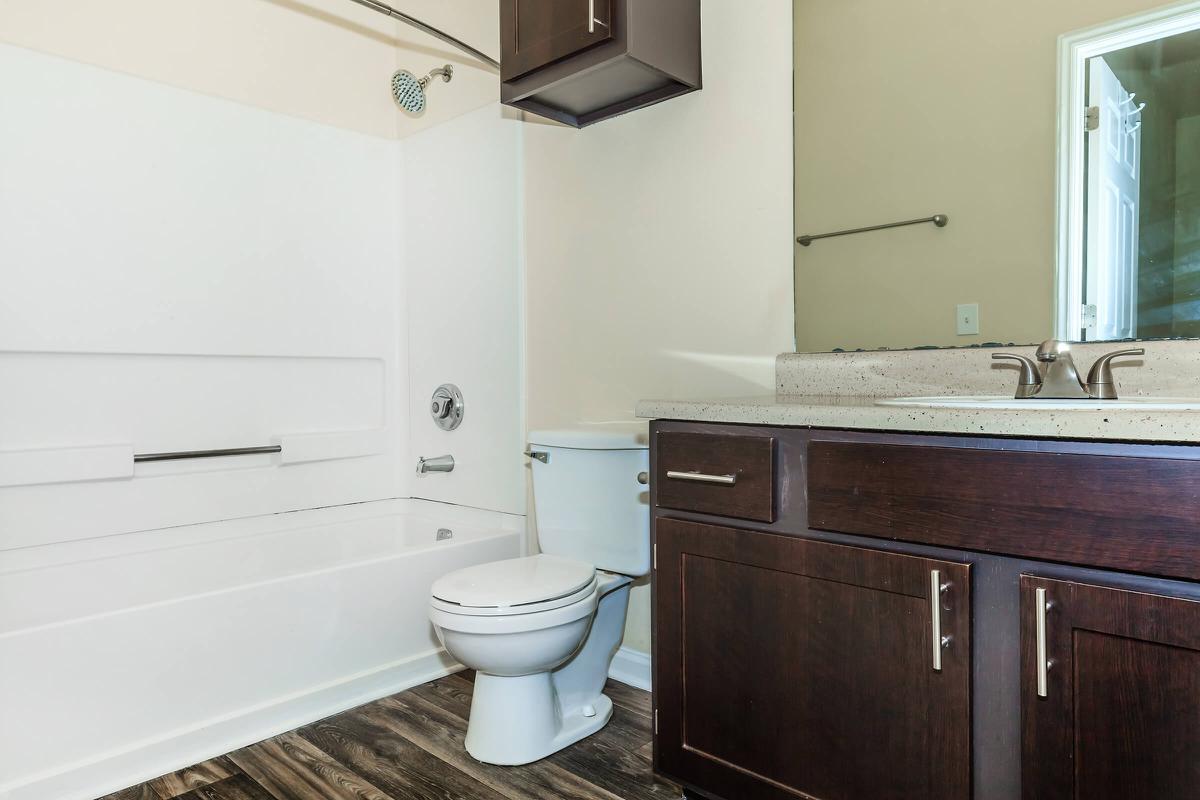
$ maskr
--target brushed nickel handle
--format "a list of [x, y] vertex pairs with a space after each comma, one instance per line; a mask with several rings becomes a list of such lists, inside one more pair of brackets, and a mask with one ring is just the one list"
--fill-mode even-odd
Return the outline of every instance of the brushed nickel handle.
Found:
[[1036, 362], [1026, 356], [1007, 353], [995, 353], [990, 357], [994, 360], [1011, 360], [1020, 363], [1020, 376], [1017, 390], [1014, 395], [1016, 399], [1025, 399], [1036, 395], [1042, 386], [1042, 379]]
[[737, 474], [731, 474], [719, 475], [711, 474], [707, 474], [694, 471], [667, 471], [666, 478], [671, 479], [711, 484], [726, 485], [736, 485]]
[[1145, 352], [1144, 348], [1132, 348], [1111, 352], [1100, 356], [1093, 364], [1089, 372], [1087, 380], [1087, 388], [1092, 397], [1099, 399], [1118, 399], [1114, 379], [1111, 368], [1111, 361], [1117, 358], [1132, 356], [1143, 356]]
[[1037, 665], [1037, 695], [1044, 698], [1048, 696], [1048, 670], [1050, 665], [1047, 654], [1047, 611], [1049, 607], [1045, 588], [1037, 587], [1035, 592], [1036, 653]]
[[589, 0], [588, 7], [588, 30], [589, 34], [594, 33], [595, 29], [595, 0]]
[[942, 574], [940, 570], [935, 569], [930, 571], [930, 611], [932, 654], [932, 669], [939, 672], [942, 670], [942, 650], [950, 645], [951, 637], [942, 633], [941, 608], [941, 597], [948, 589], [951, 584], [942, 582]]

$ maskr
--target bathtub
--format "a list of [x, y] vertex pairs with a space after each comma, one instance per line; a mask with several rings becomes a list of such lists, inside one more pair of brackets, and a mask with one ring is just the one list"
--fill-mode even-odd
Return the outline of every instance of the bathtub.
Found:
[[429, 586], [440, 575], [463, 566], [522, 555], [525, 518], [418, 500], [392, 500], [176, 528], [0, 553], [0, 798], [93, 798], [446, 674], [458, 668], [442, 651], [427, 617]]

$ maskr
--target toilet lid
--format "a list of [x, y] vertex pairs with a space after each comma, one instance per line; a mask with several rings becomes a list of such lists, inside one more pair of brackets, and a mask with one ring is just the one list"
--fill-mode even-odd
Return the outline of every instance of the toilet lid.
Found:
[[466, 608], [511, 608], [537, 604], [574, 595], [590, 588], [595, 580], [595, 569], [593, 565], [563, 557], [541, 554], [533, 556], [493, 562], [465, 568], [447, 574], [433, 584], [431, 593], [434, 598]]

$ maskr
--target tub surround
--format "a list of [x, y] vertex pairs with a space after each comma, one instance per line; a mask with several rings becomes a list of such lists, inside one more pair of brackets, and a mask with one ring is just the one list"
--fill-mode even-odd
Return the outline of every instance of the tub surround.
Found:
[[[903, 396], [967, 395], [1012, 395], [1019, 374], [1010, 362], [991, 362], [992, 352], [1033, 353], [1034, 346], [809, 354], [786, 353], [777, 358], [776, 394], [726, 398], [692, 399], [646, 399], [637, 404], [636, 415], [647, 418], [825, 428], [918, 432], [1162, 442], [1195, 442], [1200, 435], [1200, 416], [1197, 412], [1115, 408], [1102, 410], [990, 409], [888, 407], [876, 404], [879, 399]], [[1140, 342], [1147, 355], [1113, 363], [1121, 397], [1200, 397], [1200, 341]], [[1073, 345], [1076, 362], [1085, 368], [1098, 356], [1121, 347], [1119, 343]]]

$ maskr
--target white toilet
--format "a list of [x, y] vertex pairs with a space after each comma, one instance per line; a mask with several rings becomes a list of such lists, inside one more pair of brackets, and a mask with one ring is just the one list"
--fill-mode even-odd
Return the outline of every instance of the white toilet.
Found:
[[623, 636], [630, 584], [635, 577], [647, 574], [651, 566], [647, 486], [648, 455], [645, 428], [600, 426], [584, 429], [534, 432], [530, 435], [531, 451], [547, 455], [532, 462], [540, 554], [475, 566], [449, 573], [432, 584], [430, 617], [444, 646], [455, 659], [477, 672], [465, 748], [477, 761], [514, 766], [539, 760], [601, 729], [612, 716], [612, 703], [602, 692], [610, 664]]

